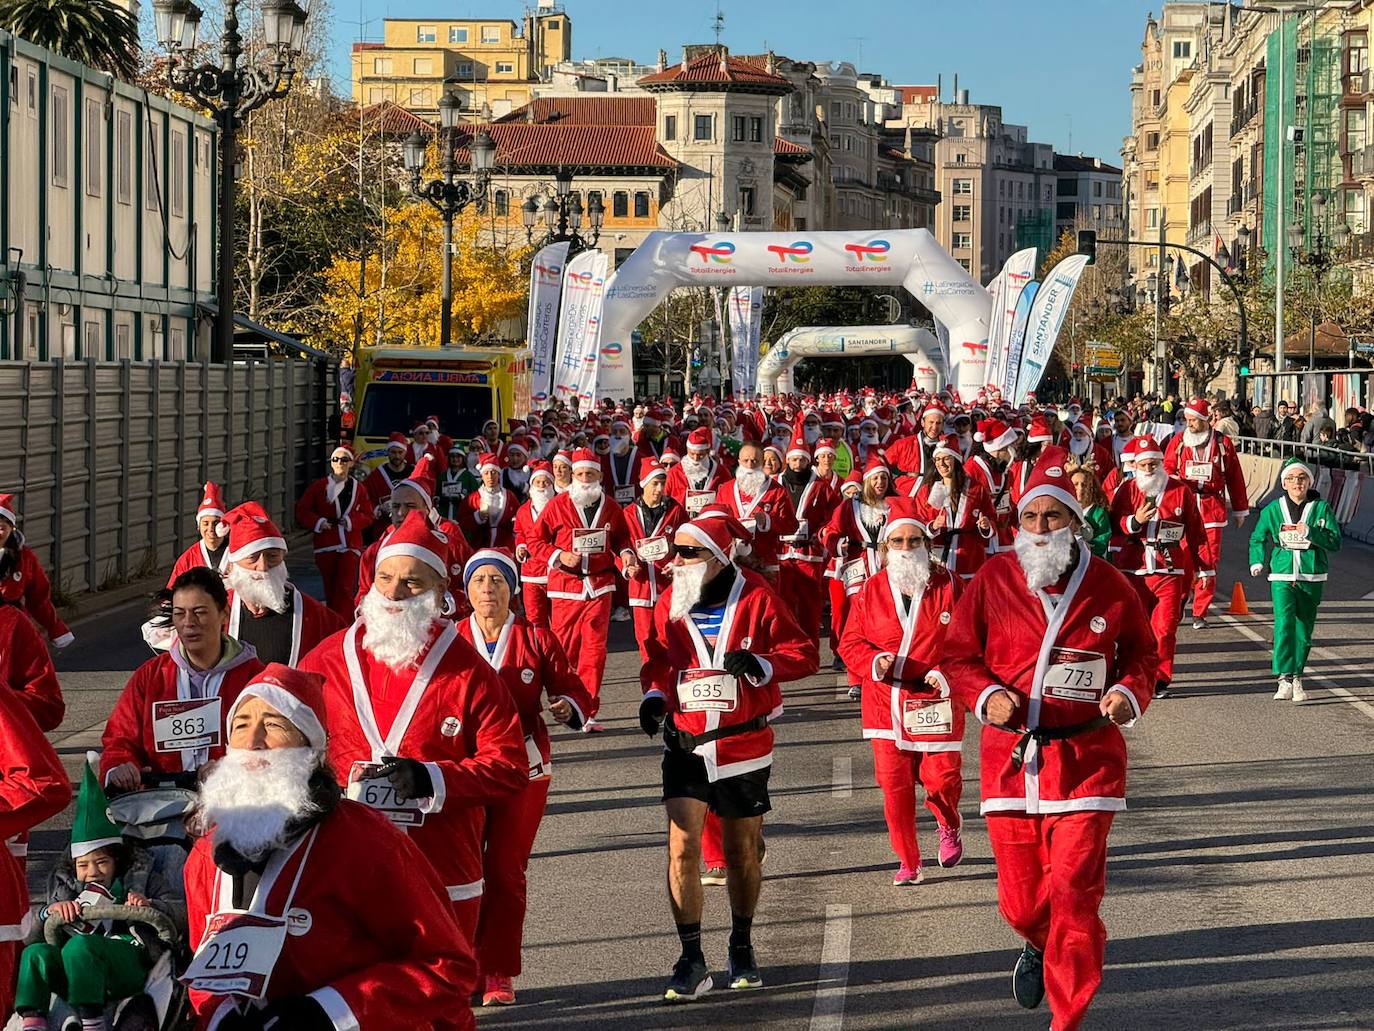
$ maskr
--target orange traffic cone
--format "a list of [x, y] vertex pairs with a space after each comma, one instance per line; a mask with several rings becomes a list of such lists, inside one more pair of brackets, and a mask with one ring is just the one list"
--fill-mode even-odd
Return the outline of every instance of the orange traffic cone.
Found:
[[1237, 581], [1234, 585], [1229, 608], [1225, 611], [1227, 615], [1248, 616], [1250, 612], [1241, 581]]

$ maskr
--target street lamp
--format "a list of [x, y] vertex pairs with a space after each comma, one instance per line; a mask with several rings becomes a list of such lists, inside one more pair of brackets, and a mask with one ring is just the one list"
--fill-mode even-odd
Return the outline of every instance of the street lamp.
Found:
[[[546, 197], [541, 205], [538, 195], [530, 195], [522, 206], [522, 220], [527, 234], [527, 242], [537, 250], [554, 243], [569, 242], [568, 258], [595, 247], [604, 223], [605, 211], [600, 195], [594, 193], [589, 199], [585, 213], [579, 195], [572, 193], [573, 175], [569, 169], [560, 167], [555, 176], [554, 192]], [[539, 241], [535, 244], [534, 235], [542, 213], [545, 230]], [[581, 232], [584, 214], [590, 231], [586, 237]]]
[[239, 30], [238, 9], [242, 0], [224, 0], [223, 29], [219, 39], [220, 61], [197, 63], [194, 53], [203, 12], [192, 0], [153, 0], [155, 30], [160, 44], [168, 51], [167, 82], [173, 89], [189, 95], [209, 110], [218, 130], [220, 172], [219, 177], [217, 244], [217, 321], [210, 359], [218, 364], [231, 361], [233, 349], [235, 206], [235, 174], [238, 125], [248, 114], [269, 101], [286, 96], [297, 73], [309, 11], [294, 0], [262, 0], [263, 35], [268, 47], [265, 61], [247, 57]]
[[1339, 262], [1339, 256], [1349, 244], [1350, 230], [1342, 217], [1328, 239], [1324, 219], [1327, 200], [1323, 193], [1315, 193], [1310, 201], [1313, 221], [1311, 248], [1303, 251], [1304, 227], [1300, 222], [1290, 227], [1288, 242], [1295, 261], [1310, 267], [1313, 278], [1313, 301], [1311, 311], [1309, 341], [1309, 373], [1315, 368], [1315, 349], [1321, 282], [1327, 271]]
[[468, 141], [472, 180], [457, 179], [459, 167], [454, 153], [461, 104], [457, 94], [448, 90], [439, 102], [440, 124], [440, 155], [439, 168], [442, 178], [421, 183], [429, 139], [417, 130], [406, 139], [403, 150], [403, 162], [410, 175], [412, 197], [428, 202], [443, 217], [443, 253], [441, 302], [440, 346], [450, 346], [452, 342], [452, 287], [453, 227], [456, 216], [474, 202], [482, 207], [489, 186], [496, 148], [494, 141], [484, 128]]

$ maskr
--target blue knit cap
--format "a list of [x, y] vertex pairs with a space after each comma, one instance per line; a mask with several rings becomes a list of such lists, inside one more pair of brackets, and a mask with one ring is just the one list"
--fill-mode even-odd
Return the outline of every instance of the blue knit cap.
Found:
[[507, 552], [496, 549], [483, 549], [471, 556], [464, 565], [463, 580], [465, 594], [468, 588], [470, 580], [477, 570], [483, 566], [494, 565], [507, 581], [512, 595], [519, 591], [519, 572], [514, 558]]

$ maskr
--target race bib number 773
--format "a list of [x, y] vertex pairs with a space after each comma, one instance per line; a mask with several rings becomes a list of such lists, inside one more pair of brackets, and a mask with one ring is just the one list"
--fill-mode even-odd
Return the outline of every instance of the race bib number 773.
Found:
[[1043, 694], [1049, 697], [1079, 702], [1097, 702], [1103, 697], [1107, 676], [1106, 662], [1104, 653], [1057, 647], [1051, 651], [1042, 686]]

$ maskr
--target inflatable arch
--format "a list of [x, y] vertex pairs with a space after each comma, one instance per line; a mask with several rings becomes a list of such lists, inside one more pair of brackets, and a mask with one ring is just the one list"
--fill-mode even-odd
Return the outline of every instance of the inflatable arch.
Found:
[[809, 327], [794, 329], [783, 336], [759, 362], [757, 391], [762, 394], [794, 391], [792, 371], [803, 357], [869, 356], [887, 354], [904, 354], [912, 361], [917, 387], [932, 391], [939, 389], [939, 347], [935, 334], [929, 329], [898, 325], [877, 325], [849, 327]]
[[631, 335], [637, 326], [674, 288], [697, 286], [903, 286], [949, 330], [952, 344], [950, 378], [961, 391], [974, 392], [984, 384], [991, 296], [923, 229], [858, 232], [718, 233], [652, 232], [612, 276], [606, 286], [600, 329], [600, 358], [593, 383], [583, 383], [595, 397], [634, 395]]

